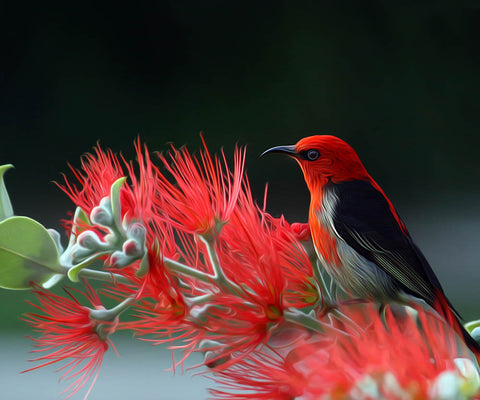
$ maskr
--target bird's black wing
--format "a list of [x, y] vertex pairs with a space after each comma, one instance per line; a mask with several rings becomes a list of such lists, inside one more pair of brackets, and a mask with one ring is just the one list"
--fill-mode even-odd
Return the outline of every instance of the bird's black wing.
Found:
[[408, 293], [421, 298], [433, 305], [438, 290], [442, 290], [441, 285], [423, 254], [413, 242], [405, 228], [404, 232], [392, 211], [390, 204], [382, 193], [368, 181], [350, 181], [337, 184], [330, 184], [338, 200], [333, 217], [334, 227], [339, 236], [350, 246], [368, 260], [374, 263], [392, 277], [400, 287]]

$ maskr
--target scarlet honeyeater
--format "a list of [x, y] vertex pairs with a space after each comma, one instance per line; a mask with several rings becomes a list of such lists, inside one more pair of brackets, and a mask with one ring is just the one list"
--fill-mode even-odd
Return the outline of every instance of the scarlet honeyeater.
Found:
[[295, 159], [302, 169], [311, 197], [309, 213], [309, 223], [315, 249], [320, 260], [329, 274], [345, 291], [358, 298], [372, 299], [380, 303], [397, 302], [411, 305], [414, 298], [423, 300], [443, 315], [447, 321], [451, 321], [478, 359], [480, 354], [480, 347], [459, 322], [459, 315], [447, 298], [437, 277], [423, 254], [413, 241], [406, 227], [383, 190], [368, 173], [353, 148], [341, 139], [328, 135], [317, 135], [304, 138], [294, 145], [274, 147], [262, 153], [285, 153]]

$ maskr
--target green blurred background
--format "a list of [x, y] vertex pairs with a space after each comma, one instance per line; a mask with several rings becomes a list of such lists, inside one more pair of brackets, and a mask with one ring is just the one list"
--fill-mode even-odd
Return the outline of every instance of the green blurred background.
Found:
[[[345, 139], [355, 147], [369, 170], [388, 194], [436, 270], [449, 296], [467, 318], [480, 318], [477, 288], [480, 278], [478, 251], [480, 243], [480, 172], [478, 127], [480, 123], [480, 1], [369, 0], [329, 1], [215, 1], [181, 0], [171, 1], [117, 3], [101, 2], [26, 3], [5, 1], [0, 5], [2, 46], [0, 128], [1, 136], [0, 163], [12, 163], [17, 167], [5, 178], [17, 214], [31, 216], [49, 227], [59, 228], [59, 222], [73, 206], [51, 181], [61, 179], [61, 172], [68, 172], [67, 161], [78, 166], [80, 154], [91, 150], [97, 141], [132, 158], [132, 142], [139, 134], [152, 150], [166, 149], [168, 141], [198, 149], [202, 130], [212, 151], [223, 146], [230, 154], [236, 143], [248, 146], [247, 168], [256, 197], [261, 199], [265, 182], [269, 182], [268, 210], [275, 215], [285, 214], [289, 220], [306, 221], [308, 198], [301, 174], [293, 161], [277, 156], [259, 159], [260, 152], [276, 144], [291, 144], [310, 134], [332, 133]], [[28, 308], [22, 303], [26, 293], [1, 291], [0, 329], [26, 329], [17, 316]]]

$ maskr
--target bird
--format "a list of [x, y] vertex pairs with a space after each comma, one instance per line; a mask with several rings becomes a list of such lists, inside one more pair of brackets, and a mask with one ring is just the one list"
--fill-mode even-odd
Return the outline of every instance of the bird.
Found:
[[479, 361], [480, 346], [460, 322], [461, 317], [447, 297], [435, 273], [424, 255], [414, 241], [395, 208], [380, 186], [367, 171], [354, 149], [342, 139], [331, 135], [315, 135], [301, 139], [294, 145], [272, 147], [261, 154], [282, 153], [295, 159], [300, 166], [311, 196], [308, 221], [315, 250], [322, 265], [331, 278], [347, 293], [355, 298], [372, 300], [380, 304], [398, 303], [408, 305], [419, 304], [421, 299], [445, 318], [463, 338], [466, 344]]

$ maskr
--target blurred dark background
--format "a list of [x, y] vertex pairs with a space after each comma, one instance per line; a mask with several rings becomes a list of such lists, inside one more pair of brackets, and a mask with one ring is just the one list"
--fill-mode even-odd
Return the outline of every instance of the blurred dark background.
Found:
[[[292, 144], [306, 135], [328, 133], [342, 137], [355, 147], [369, 170], [390, 197], [440, 276], [452, 300], [468, 318], [480, 317], [480, 308], [474, 308], [480, 276], [477, 254], [480, 243], [480, 173], [478, 128], [480, 124], [480, 4], [476, 1], [254, 1], [179, 0], [129, 3], [90, 2], [36, 3], [4, 2], [0, 5], [2, 46], [0, 113], [0, 163], [13, 163], [16, 169], [7, 173], [6, 182], [17, 214], [33, 217], [48, 227], [59, 228], [59, 220], [74, 208], [65, 196], [52, 182], [68, 171], [67, 162], [79, 166], [79, 157], [98, 142], [133, 158], [133, 140], [139, 135], [152, 151], [166, 149], [168, 141], [194, 149], [200, 147], [199, 132], [203, 131], [212, 152], [223, 146], [230, 155], [236, 143], [248, 146], [247, 168], [256, 197], [261, 200], [265, 183], [269, 182], [268, 210], [275, 215], [285, 214], [289, 220], [307, 221], [308, 195], [299, 170], [294, 161], [278, 156], [259, 159], [260, 152], [276, 144]], [[13, 306], [4, 309], [3, 327], [23, 327], [17, 315], [27, 308], [21, 300], [26, 294], [1, 291], [0, 297]]]

